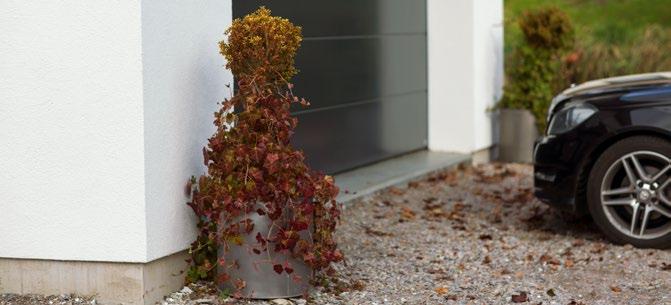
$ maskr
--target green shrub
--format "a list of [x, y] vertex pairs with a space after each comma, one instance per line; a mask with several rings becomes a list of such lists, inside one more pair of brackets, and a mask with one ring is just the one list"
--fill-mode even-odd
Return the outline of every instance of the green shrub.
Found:
[[565, 50], [573, 45], [574, 34], [572, 25], [567, 14], [555, 7], [549, 7], [536, 10], [525, 11], [519, 19], [518, 24], [524, 36], [525, 43], [535, 49], [558, 50]]
[[574, 41], [574, 32], [570, 21], [567, 15], [556, 7], [549, 7], [525, 12], [517, 22], [524, 36], [524, 43], [513, 51], [509, 60], [503, 97], [498, 106], [502, 108], [525, 109], [531, 111], [535, 118], [539, 129], [544, 129], [546, 112], [554, 94], [560, 69], [562, 55], [573, 47]]
[[600, 42], [584, 42], [576, 47], [574, 51], [564, 58], [561, 69], [561, 75], [555, 87], [561, 89], [590, 80], [621, 75], [665, 71], [671, 70], [671, 53], [667, 51], [671, 49], [671, 30], [666, 30], [658, 26], [649, 26], [644, 33], [630, 43], [616, 45]]

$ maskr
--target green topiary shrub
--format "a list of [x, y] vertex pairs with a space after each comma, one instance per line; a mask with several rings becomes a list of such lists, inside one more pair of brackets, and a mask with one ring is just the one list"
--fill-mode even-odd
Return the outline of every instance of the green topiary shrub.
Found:
[[504, 94], [498, 106], [501, 108], [526, 109], [532, 112], [536, 120], [539, 130], [543, 130], [546, 124], [545, 120], [546, 112], [552, 99], [556, 92], [555, 88], [560, 72], [562, 55], [572, 48], [574, 43], [574, 32], [568, 16], [562, 11], [554, 7], [549, 7], [525, 12], [517, 22], [524, 35], [524, 43], [514, 50], [508, 64]]

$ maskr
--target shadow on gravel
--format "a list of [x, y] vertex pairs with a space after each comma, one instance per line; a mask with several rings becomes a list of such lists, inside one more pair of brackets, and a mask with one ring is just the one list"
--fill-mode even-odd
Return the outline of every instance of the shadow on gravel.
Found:
[[537, 200], [533, 195], [533, 171], [530, 165], [518, 164], [489, 163], [472, 167], [468, 166], [462, 167], [427, 178], [427, 183], [443, 182], [454, 188], [463, 188], [463, 198], [454, 198], [462, 201], [464, 205], [468, 206], [466, 217], [484, 218], [493, 226], [505, 231], [510, 228], [541, 233], [538, 237], [552, 239], [551, 235], [562, 235], [580, 239], [605, 241], [605, 237], [601, 234], [589, 215], [578, 217], [551, 207]]

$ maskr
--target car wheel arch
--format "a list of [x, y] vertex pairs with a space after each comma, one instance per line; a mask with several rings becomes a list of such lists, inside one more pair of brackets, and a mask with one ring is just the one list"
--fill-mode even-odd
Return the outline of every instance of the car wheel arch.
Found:
[[631, 129], [623, 130], [603, 139], [602, 141], [595, 145], [593, 149], [587, 153], [587, 157], [582, 160], [578, 176], [578, 182], [576, 187], [575, 210], [577, 214], [583, 215], [588, 213], [587, 202], [587, 184], [590, 173], [596, 161], [603, 152], [616, 143], [627, 138], [638, 136], [650, 136], [659, 138], [671, 142], [671, 131], [668, 131], [656, 128], [637, 128], [635, 129]]

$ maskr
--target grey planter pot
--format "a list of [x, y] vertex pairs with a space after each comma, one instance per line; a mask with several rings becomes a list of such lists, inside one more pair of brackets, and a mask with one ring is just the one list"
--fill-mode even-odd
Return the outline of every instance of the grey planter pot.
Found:
[[531, 113], [527, 110], [515, 109], [501, 109], [499, 116], [500, 131], [499, 148], [499, 160], [506, 162], [514, 162], [529, 163], [533, 161], [533, 151], [534, 141], [538, 138], [539, 134], [535, 123], [535, 119]]
[[[225, 262], [238, 262], [233, 266], [218, 266], [218, 273], [224, 272], [228, 274], [231, 280], [220, 284], [219, 288], [223, 291], [232, 292], [238, 291], [234, 286], [235, 279], [241, 279], [245, 281], [245, 287], [241, 290], [242, 296], [254, 299], [264, 299], [287, 298], [300, 296], [309, 291], [310, 286], [309, 282], [312, 271], [302, 260], [294, 258], [287, 254], [274, 251], [272, 243], [268, 247], [270, 251], [254, 254], [250, 245], [257, 245], [256, 235], [260, 232], [263, 236], [267, 236], [273, 223], [267, 216], [261, 216], [256, 213], [251, 213], [248, 218], [254, 223], [254, 231], [244, 237], [244, 241], [242, 245], [229, 244], [229, 251], [225, 253], [221, 247], [218, 252], [219, 257], [224, 256]], [[284, 272], [280, 275], [274, 271], [273, 265], [278, 264], [284, 265], [287, 261], [294, 271], [291, 275]], [[300, 280], [296, 280], [297, 276]]]

